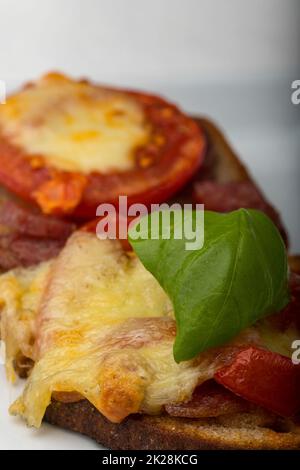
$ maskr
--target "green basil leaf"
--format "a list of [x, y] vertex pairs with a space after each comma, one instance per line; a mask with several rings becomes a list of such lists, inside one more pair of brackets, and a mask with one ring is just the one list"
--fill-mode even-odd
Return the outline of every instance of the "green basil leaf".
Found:
[[[166, 227], [158, 226], [158, 239], [150, 239], [150, 230], [154, 223], [161, 223], [153, 213], [140, 221], [136, 228], [129, 231], [129, 240], [134, 250], [146, 268], [153, 274], [169, 296], [173, 304], [177, 326], [177, 333], [174, 345], [174, 357], [177, 362], [190, 359], [206, 349], [224, 344], [234, 337], [239, 332], [265, 316], [282, 309], [289, 301], [287, 256], [284, 243], [276, 227], [270, 219], [260, 211], [241, 209], [227, 214], [223, 214], [206, 211], [204, 215], [204, 244], [202, 248], [192, 251], [186, 249], [187, 238], [174, 239], [175, 228], [174, 217], [170, 222], [168, 229], [170, 233], [169, 239], [164, 239]], [[181, 211], [183, 221], [188, 214], [195, 220], [196, 215], [195, 211]], [[137, 229], [141, 237], [136, 240], [133, 231]]]

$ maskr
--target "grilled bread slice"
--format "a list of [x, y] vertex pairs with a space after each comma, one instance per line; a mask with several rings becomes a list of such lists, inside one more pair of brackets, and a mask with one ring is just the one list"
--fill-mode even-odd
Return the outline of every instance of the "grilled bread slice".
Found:
[[281, 419], [263, 411], [256, 413], [238, 413], [217, 418], [195, 419], [175, 418], [164, 415], [157, 417], [142, 415], [130, 416], [120, 424], [111, 423], [102, 415], [85, 399], [76, 403], [64, 403], [53, 401], [46, 411], [45, 420], [50, 423], [66, 429], [81, 433], [88, 436], [109, 449], [116, 450], [205, 450], [213, 449], [236, 450], [256, 449], [263, 450], [279, 449], [290, 450], [300, 448], [300, 427], [286, 420]]

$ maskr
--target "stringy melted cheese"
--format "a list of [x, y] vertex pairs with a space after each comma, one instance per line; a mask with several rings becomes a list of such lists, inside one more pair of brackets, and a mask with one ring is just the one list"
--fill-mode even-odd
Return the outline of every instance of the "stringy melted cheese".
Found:
[[46, 163], [58, 169], [86, 173], [94, 171], [105, 173], [113, 170], [122, 171], [129, 169], [134, 165], [134, 150], [148, 141], [149, 129], [145, 122], [143, 110], [135, 100], [124, 93], [112, 91], [85, 83], [76, 82], [57, 74], [48, 74], [33, 85], [8, 98], [6, 104], [0, 107], [0, 127], [3, 134], [14, 144], [18, 146], [27, 154], [31, 156], [37, 155], [42, 156]]

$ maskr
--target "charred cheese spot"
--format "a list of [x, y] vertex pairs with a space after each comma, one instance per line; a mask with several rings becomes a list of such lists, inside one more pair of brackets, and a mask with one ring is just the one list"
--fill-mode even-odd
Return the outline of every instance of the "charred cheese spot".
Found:
[[[5, 137], [29, 156], [34, 165], [42, 157], [45, 162], [56, 169], [79, 172], [86, 174], [94, 171], [104, 173], [114, 170], [121, 171], [128, 170], [134, 166], [134, 152], [137, 147], [144, 145], [148, 142], [150, 131], [146, 123], [142, 107], [132, 98], [124, 93], [106, 89], [83, 82], [75, 82], [57, 74], [50, 74], [17, 94], [8, 98], [5, 106], [0, 108], [0, 128]], [[37, 159], [33, 158], [37, 154]]]
[[99, 395], [99, 400], [97, 404], [97, 408], [104, 409], [106, 414], [112, 422], [118, 423], [131, 413], [136, 413], [140, 410], [141, 404], [144, 398], [145, 391], [150, 379], [148, 368], [146, 363], [133, 353], [119, 352], [106, 356], [103, 361], [99, 377], [99, 384], [101, 392]]

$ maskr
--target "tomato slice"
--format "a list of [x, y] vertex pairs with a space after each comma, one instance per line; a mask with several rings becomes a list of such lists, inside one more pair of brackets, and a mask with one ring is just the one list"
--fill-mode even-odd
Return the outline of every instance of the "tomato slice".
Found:
[[223, 367], [214, 374], [214, 379], [220, 384], [239, 396], [278, 414], [282, 416], [289, 417], [296, 415], [300, 410], [300, 365], [296, 365], [288, 358], [280, 355], [260, 348], [253, 347], [249, 347], [239, 351], [230, 364]]
[[[6, 106], [0, 109], [0, 182], [18, 195], [37, 204], [46, 214], [69, 215], [75, 218], [93, 218], [98, 205], [103, 202], [117, 204], [119, 195], [126, 195], [129, 203], [158, 203], [166, 200], [185, 185], [202, 163], [205, 149], [205, 138], [198, 125], [175, 106], [160, 97], [137, 92], [96, 86], [86, 81], [74, 81], [58, 74], [50, 74], [8, 99]], [[109, 169], [110, 156], [122, 151], [131, 133], [134, 137], [130, 142], [128, 158], [122, 168], [114, 161]], [[102, 129], [110, 151], [106, 153], [101, 141]], [[67, 170], [64, 160], [72, 159]], [[80, 158], [74, 157], [79, 148], [81, 153]], [[85, 166], [91, 161], [91, 170]], [[128, 126], [127, 114], [131, 120]], [[80, 169], [76, 167], [80, 159]], [[102, 128], [97, 127], [101, 120]], [[75, 132], [79, 126], [81, 132]], [[99, 109], [95, 107], [99, 101]], [[106, 167], [102, 169], [103, 161]], [[97, 154], [98, 143], [100, 150]]]

